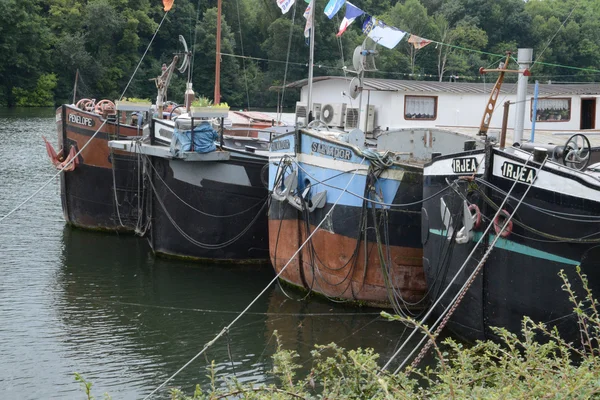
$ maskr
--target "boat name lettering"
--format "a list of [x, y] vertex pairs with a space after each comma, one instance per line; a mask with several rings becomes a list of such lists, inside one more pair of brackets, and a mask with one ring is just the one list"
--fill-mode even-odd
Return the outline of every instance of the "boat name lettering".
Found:
[[286, 139], [287, 140], [283, 140], [273, 141], [271, 144], [271, 151], [275, 151], [287, 149], [290, 149], [290, 141]]
[[342, 159], [349, 160], [352, 158], [352, 154], [351, 150], [338, 147], [321, 143], [313, 142], [311, 148], [313, 152], [316, 152], [324, 155]]
[[477, 159], [474, 157], [470, 157], [466, 158], [458, 158], [452, 159], [452, 168], [454, 173], [473, 173], [477, 172], [478, 166]]
[[85, 117], [83, 117], [79, 115], [73, 114], [69, 114], [69, 122], [90, 127], [94, 126], [94, 122], [91, 118]]
[[534, 180], [536, 175], [536, 170], [533, 168], [518, 164], [508, 162], [504, 162], [501, 168], [501, 172], [503, 177], [519, 181], [520, 182], [531, 184]]

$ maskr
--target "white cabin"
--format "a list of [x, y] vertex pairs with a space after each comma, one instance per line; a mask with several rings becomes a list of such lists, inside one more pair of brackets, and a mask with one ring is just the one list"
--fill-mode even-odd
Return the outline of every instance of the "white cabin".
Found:
[[[486, 105], [495, 82], [495, 77], [490, 77], [491, 83], [435, 82], [364, 78], [361, 118], [361, 129], [368, 132], [413, 126], [426, 127], [459, 128], [476, 128], [480, 126]], [[553, 131], [574, 131], [584, 129], [590, 130], [599, 129], [596, 125], [599, 110], [596, 106], [596, 100], [600, 95], [600, 83], [584, 83], [580, 84], [539, 84], [536, 130]], [[314, 77], [313, 84], [313, 115], [319, 115], [329, 104], [328, 111], [335, 110], [334, 125], [350, 129], [354, 127], [351, 120], [359, 108], [359, 96], [352, 100], [350, 82], [352, 77], [330, 76]], [[501, 129], [504, 105], [506, 101], [516, 102], [517, 84], [503, 83], [489, 128]], [[530, 82], [528, 89], [526, 119], [524, 125], [524, 130], [531, 130], [531, 125], [534, 84]], [[286, 87], [302, 89], [299, 103], [307, 103], [307, 79], [291, 83]], [[516, 106], [511, 103], [508, 124], [508, 128], [514, 128]]]

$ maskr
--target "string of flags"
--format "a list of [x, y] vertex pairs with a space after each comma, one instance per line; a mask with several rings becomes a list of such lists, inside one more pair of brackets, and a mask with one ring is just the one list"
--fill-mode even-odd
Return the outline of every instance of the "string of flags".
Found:
[[[369, 37], [378, 44], [390, 49], [394, 49], [402, 39], [408, 35], [408, 43], [412, 44], [415, 49], [421, 49], [434, 41], [405, 32], [392, 26], [386, 24], [382, 21], [375, 18], [346, 0], [330, 0], [325, 7], [324, 12], [328, 19], [332, 19], [340, 10], [345, 4], [345, 14], [338, 31], [337, 36], [341, 36], [356, 19], [364, 15], [366, 16], [362, 28], [363, 34]], [[305, 26], [304, 35], [308, 39], [312, 25], [312, 14], [314, 11], [314, 0], [304, 0], [309, 4], [304, 13], [304, 17], [307, 21]], [[296, 0], [276, 0], [283, 14], [287, 13]]]

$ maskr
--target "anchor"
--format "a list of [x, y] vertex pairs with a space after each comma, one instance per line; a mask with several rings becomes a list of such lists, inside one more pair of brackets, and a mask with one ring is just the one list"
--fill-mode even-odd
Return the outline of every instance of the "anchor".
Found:
[[[463, 226], [456, 234], [456, 243], [461, 244], [468, 243], [473, 237], [473, 229], [479, 226], [481, 219], [481, 215], [477, 206], [475, 205], [469, 205], [466, 200], [463, 200]], [[451, 240], [454, 232], [451, 213], [443, 198], [440, 199], [441, 205], [440, 207], [442, 220], [447, 232], [447, 240]], [[475, 215], [471, 214], [474, 209]]]
[[[281, 201], [287, 201], [292, 206], [300, 211], [304, 211], [304, 204], [308, 204], [308, 211], [311, 212], [318, 208], [322, 208], [326, 205], [327, 191], [317, 193], [313, 196], [310, 196], [311, 186], [310, 182], [303, 191], [301, 195], [293, 194], [296, 192], [298, 185], [298, 174], [297, 170], [293, 170], [290, 174], [283, 179], [283, 190], [281, 186], [275, 187], [271, 196], [276, 200]], [[283, 168], [280, 168], [277, 173], [275, 180], [275, 182], [279, 182], [283, 173]]]

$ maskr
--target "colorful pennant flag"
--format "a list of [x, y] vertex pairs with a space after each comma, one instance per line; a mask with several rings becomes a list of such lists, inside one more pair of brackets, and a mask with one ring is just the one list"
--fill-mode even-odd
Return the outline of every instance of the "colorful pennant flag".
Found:
[[330, 19], [332, 19], [335, 14], [339, 11], [346, 1], [347, 0], [330, 0], [326, 6], [324, 10], [325, 15]]
[[364, 11], [351, 4], [350, 2], [346, 2], [346, 7], [345, 16], [340, 26], [337, 36], [341, 36], [352, 22], [358, 17], [364, 14]]
[[172, 8], [174, 1], [175, 0], [163, 0], [164, 11], [168, 11]]
[[312, 29], [313, 24], [313, 20], [312, 16], [314, 8], [314, 0], [310, 0], [310, 2], [303, 15], [306, 20], [307, 20], [306, 23], [304, 31], [304, 37], [308, 39], [310, 35], [310, 29]]
[[373, 17], [369, 17], [363, 24], [363, 33], [369, 37], [378, 44], [390, 49], [392, 49], [403, 39], [407, 32], [405, 32], [393, 27], [389, 26]]
[[408, 43], [414, 44], [413, 45], [415, 49], [420, 49], [431, 43], [432, 41], [428, 39], [425, 39], [415, 35], [411, 35], [408, 40]]
[[282, 12], [282, 14], [284, 14], [288, 12], [293, 4], [294, 4], [295, 0], [276, 0], [278, 5]]

